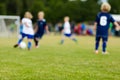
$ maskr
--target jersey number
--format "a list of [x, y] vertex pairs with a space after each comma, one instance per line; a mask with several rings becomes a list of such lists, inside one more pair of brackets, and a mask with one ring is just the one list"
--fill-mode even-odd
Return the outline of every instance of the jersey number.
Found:
[[107, 24], [107, 17], [106, 16], [102, 16], [100, 19], [100, 25], [102, 26], [106, 26]]

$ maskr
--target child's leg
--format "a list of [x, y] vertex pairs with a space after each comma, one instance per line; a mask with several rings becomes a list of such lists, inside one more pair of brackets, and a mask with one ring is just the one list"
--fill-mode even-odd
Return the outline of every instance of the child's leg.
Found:
[[39, 40], [42, 39], [42, 38], [44, 34], [45, 33], [39, 33], [41, 34], [36, 34], [36, 37], [35, 35], [34, 40], [36, 48], [40, 47], [39, 46]]
[[19, 45], [23, 40], [25, 36], [25, 34], [20, 34], [23, 36], [18, 40], [17, 44], [14, 45], [14, 48], [18, 47]]
[[106, 52], [107, 42], [105, 41], [103, 41], [102, 50], [104, 52]]
[[32, 39], [28, 39], [28, 50], [30, 50], [32, 45], [31, 40], [32, 42]]
[[32, 46], [32, 43], [31, 43], [34, 37], [33, 35], [27, 35], [28, 41], [28, 47], [27, 45], [28, 49], [29, 50], [30, 50]]
[[22, 33], [21, 35], [23, 36], [19, 39], [18, 44], [19, 45], [23, 40], [26, 35], [27, 34]]
[[23, 41], [23, 38], [21, 38], [20, 40], [19, 38], [18, 45]]
[[63, 34], [62, 37], [60, 44], [63, 44], [64, 42], [65, 36]]
[[76, 38], [74, 37], [76, 36], [72, 36], [71, 34], [70, 39], [77, 43], [78, 42]]
[[102, 51], [105, 52], [106, 52], [107, 43], [108, 37], [103, 37], [102, 40], [103, 40]]
[[100, 37], [96, 37], [95, 49], [97, 51], [99, 47]]
[[34, 38], [35, 46], [38, 46], [38, 42], [39, 42], [38, 38]]

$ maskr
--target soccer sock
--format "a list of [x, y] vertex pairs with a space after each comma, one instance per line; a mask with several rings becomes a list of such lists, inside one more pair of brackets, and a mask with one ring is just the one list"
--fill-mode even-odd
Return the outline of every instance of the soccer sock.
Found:
[[106, 50], [106, 41], [104, 41], [102, 46], [103, 50], [104, 53]]
[[95, 50], [98, 50], [99, 45], [99, 41], [96, 41]]
[[63, 44], [64, 42], [64, 40], [61, 40], [60, 44]]
[[19, 45], [21, 43], [23, 39], [19, 39], [18, 44]]
[[77, 39], [73, 38], [72, 40], [77, 43]]
[[38, 41], [34, 38], [35, 45], [37, 46], [38, 45]]
[[28, 49], [30, 49], [32, 45], [31, 42], [28, 42]]

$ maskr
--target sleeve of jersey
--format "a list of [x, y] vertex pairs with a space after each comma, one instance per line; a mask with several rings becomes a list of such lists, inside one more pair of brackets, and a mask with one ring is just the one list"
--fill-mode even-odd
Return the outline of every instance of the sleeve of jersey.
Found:
[[29, 21], [25, 19], [22, 19], [22, 24], [27, 24], [29, 28], [31, 25], [30, 23], [29, 25]]
[[96, 22], [100, 21], [99, 20], [98, 16], [97, 14], [95, 21]]
[[110, 20], [113, 24], [115, 22], [114, 18], [111, 16], [110, 15]]
[[68, 24], [64, 23], [63, 28], [65, 29], [67, 25]]
[[45, 20], [45, 28], [47, 26], [47, 22]]
[[37, 26], [39, 25], [39, 21], [36, 22]]
[[24, 24], [25, 20], [23, 18], [22, 20], [22, 24]]
[[31, 23], [28, 22], [30, 21], [26, 21], [27, 24], [30, 28], [32, 25], [32, 21], [30, 20]]

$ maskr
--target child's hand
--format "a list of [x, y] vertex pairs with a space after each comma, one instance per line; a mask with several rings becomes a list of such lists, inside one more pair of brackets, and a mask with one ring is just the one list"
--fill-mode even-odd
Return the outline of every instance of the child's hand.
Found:
[[120, 30], [120, 26], [118, 27], [116, 27], [115, 30], [118, 31]]
[[93, 28], [96, 32], [97, 23], [95, 21]]

